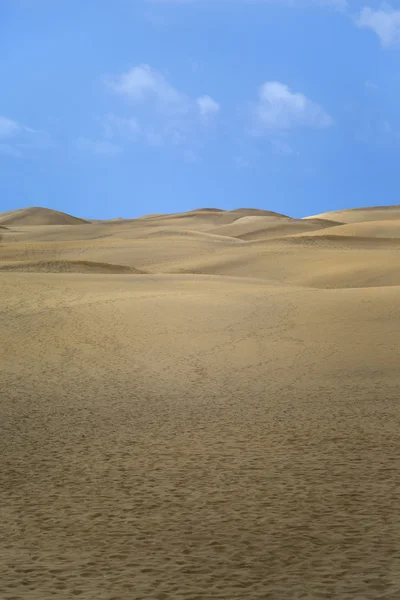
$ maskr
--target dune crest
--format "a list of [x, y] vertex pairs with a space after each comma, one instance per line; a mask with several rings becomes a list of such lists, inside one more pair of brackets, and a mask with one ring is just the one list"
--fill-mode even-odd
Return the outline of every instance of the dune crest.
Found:
[[17, 226], [50, 225], [77, 225], [89, 222], [87, 221], [62, 212], [40, 207], [30, 207], [28, 208], [20, 209], [3, 213], [0, 213], [0, 224]]
[[400, 205], [391, 205], [387, 206], [378, 206], [359, 208], [347, 209], [328, 212], [323, 213], [309, 217], [305, 217], [305, 219], [322, 218], [336, 221], [340, 221], [343, 223], [357, 223], [366, 221], [395, 220], [400, 220]]
[[[108, 273], [190, 274], [252, 278], [275, 284], [290, 285], [312, 288], [352, 288], [400, 285], [398, 270], [398, 254], [400, 247], [400, 207], [394, 206], [337, 211], [303, 219], [295, 219], [273, 211], [250, 208], [227, 210], [204, 208], [176, 214], [149, 215], [135, 219], [96, 220], [90, 223], [69, 215], [48, 209], [30, 208], [0, 214], [0, 222], [13, 224], [14, 230], [3, 230], [0, 258], [0, 271]], [[329, 216], [342, 219], [341, 221], [327, 218]]]

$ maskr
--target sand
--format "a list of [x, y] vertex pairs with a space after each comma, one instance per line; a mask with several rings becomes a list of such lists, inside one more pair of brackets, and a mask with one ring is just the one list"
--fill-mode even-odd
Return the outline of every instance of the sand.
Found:
[[394, 205], [392, 206], [376, 206], [361, 208], [340, 210], [323, 213], [309, 217], [305, 217], [305, 219], [310, 219], [318, 218], [325, 219], [347, 223], [357, 223], [366, 221], [393, 220], [400, 220], [400, 205]]
[[[0, 507], [0, 600], [69, 600], [76, 597], [91, 600], [272, 600], [327, 599], [342, 600], [397, 599], [400, 595], [400, 274], [400, 241], [390, 207], [387, 219], [365, 220], [298, 231], [297, 220], [281, 229], [281, 237], [268, 238], [267, 227], [292, 221], [285, 216], [214, 210], [67, 226], [51, 213], [48, 224], [7, 225], [0, 238]], [[253, 219], [261, 219], [262, 239], [242, 239], [243, 231], [261, 231]], [[237, 236], [212, 232], [237, 221]]]
[[88, 221], [83, 219], [77, 218], [65, 213], [44, 208], [38, 207], [30, 207], [22, 209], [0, 213], [0, 223], [7, 226], [11, 226], [15, 225], [20, 226], [45, 225], [74, 225], [88, 223]]

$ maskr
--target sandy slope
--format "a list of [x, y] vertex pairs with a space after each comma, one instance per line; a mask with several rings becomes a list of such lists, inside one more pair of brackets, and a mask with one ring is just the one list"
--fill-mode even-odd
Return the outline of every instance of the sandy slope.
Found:
[[89, 261], [59, 260], [50, 260], [46, 261], [30, 261], [26, 262], [18, 261], [14, 262], [10, 261], [4, 264], [0, 264], [0, 272], [44, 272], [65, 273], [63, 272], [78, 273], [113, 273], [142, 274], [145, 272], [132, 267], [113, 264]]
[[[368, 239], [383, 238], [389, 239], [394, 238], [400, 238], [400, 214], [398, 219], [384, 220], [355, 222], [351, 222], [347, 224], [339, 225], [328, 231], [324, 232], [330, 235], [339, 236]], [[310, 235], [320, 236], [322, 232], [319, 229]], [[304, 220], [302, 221], [309, 222]]]
[[0, 213], [0, 223], [4, 225], [17, 226], [44, 225], [75, 225], [84, 223], [88, 223], [85, 220], [77, 218], [65, 213], [44, 208], [38, 207], [31, 207], [22, 209]]
[[305, 219], [314, 218], [318, 218], [339, 221], [343, 223], [355, 223], [367, 221], [392, 220], [390, 219], [400, 220], [400, 205], [396, 205], [392, 206], [381, 206], [351, 209], [328, 212], [323, 213], [309, 217]]
[[299, 219], [281, 218], [258, 216], [247, 216], [239, 219], [230, 224], [224, 225], [210, 230], [210, 232], [215, 234], [233, 236], [245, 240], [265, 240], [290, 235], [312, 231], [318, 231], [329, 227], [338, 226], [337, 222], [320, 219]]
[[[177, 600], [323, 600], [396, 600], [400, 592], [400, 449], [399, 370], [400, 354], [400, 244], [391, 217], [375, 224], [339, 225], [295, 234], [290, 226], [280, 238], [246, 241], [235, 236], [215, 234], [217, 219], [234, 219], [233, 212], [207, 211], [68, 227], [60, 225], [14, 227], [0, 235], [0, 507], [0, 599]], [[239, 213], [235, 221], [270, 218], [289, 223], [290, 218]]]

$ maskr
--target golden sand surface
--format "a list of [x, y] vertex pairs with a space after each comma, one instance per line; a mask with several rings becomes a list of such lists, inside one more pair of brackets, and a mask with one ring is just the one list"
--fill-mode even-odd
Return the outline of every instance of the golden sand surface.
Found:
[[27, 209], [0, 214], [0, 276], [0, 600], [207, 600], [398, 600], [400, 588], [400, 210], [393, 206], [325, 214], [302, 220], [257, 210], [226, 211], [207, 209], [172, 215], [153, 215], [139, 219], [89, 222], [47, 209]]

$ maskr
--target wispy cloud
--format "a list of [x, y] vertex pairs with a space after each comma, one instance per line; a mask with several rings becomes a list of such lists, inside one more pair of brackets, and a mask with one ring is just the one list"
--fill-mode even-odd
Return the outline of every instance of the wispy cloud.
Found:
[[196, 98], [191, 98], [171, 84], [161, 72], [146, 64], [132, 67], [128, 72], [117, 75], [107, 77], [106, 82], [108, 86], [114, 93], [124, 97], [135, 104], [141, 105], [145, 104], [168, 115], [186, 115], [190, 113], [193, 117], [196, 113], [201, 116], [219, 111], [220, 106], [210, 95], [203, 95]]
[[125, 97], [135, 103], [152, 102], [160, 109], [169, 112], [180, 113], [189, 111], [189, 99], [169, 83], [162, 73], [152, 68], [147, 64], [132, 67], [128, 72], [106, 78], [106, 80], [111, 90], [115, 93]]
[[274, 81], [269, 81], [260, 86], [258, 100], [252, 107], [252, 114], [257, 133], [261, 134], [273, 131], [286, 131], [294, 128], [303, 127], [314, 127], [323, 128], [333, 125], [333, 118], [320, 106], [306, 97], [303, 93], [298, 92], [294, 92], [286, 85], [280, 82]]
[[49, 136], [44, 132], [30, 128], [15, 120], [0, 115], [0, 154], [11, 156], [17, 158], [32, 155], [33, 151], [44, 149], [49, 146]]
[[196, 100], [200, 114], [203, 119], [207, 120], [215, 116], [220, 110], [220, 106], [214, 99], [207, 95], [205, 95], [200, 97]]
[[400, 42], [400, 10], [394, 9], [389, 5], [382, 5], [382, 7], [378, 9], [374, 9], [369, 7], [364, 7], [356, 18], [356, 24], [361, 28], [369, 29], [375, 33], [379, 38], [382, 45], [386, 47], [399, 44]]
[[214, 119], [220, 111], [220, 104], [209, 95], [205, 94], [195, 97], [190, 96], [173, 85], [163, 73], [146, 64], [131, 67], [127, 72], [106, 77], [105, 82], [109, 90], [114, 94], [125, 100], [131, 112], [130, 117], [122, 117], [115, 115], [110, 115], [105, 119], [104, 130], [105, 137], [109, 139], [114, 138], [121, 140], [143, 142], [153, 147], [174, 146], [184, 146], [193, 142], [201, 133], [202, 129]]
[[0, 139], [12, 138], [18, 135], [24, 128], [17, 122], [4, 116], [0, 116]]

